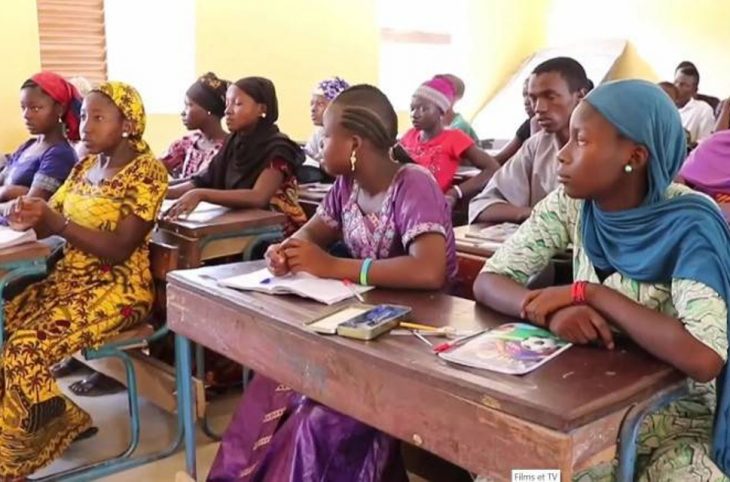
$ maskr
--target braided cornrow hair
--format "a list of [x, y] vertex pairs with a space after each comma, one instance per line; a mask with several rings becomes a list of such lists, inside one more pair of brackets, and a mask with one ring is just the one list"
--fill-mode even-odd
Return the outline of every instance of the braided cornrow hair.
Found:
[[386, 95], [376, 87], [366, 84], [360, 84], [351, 87], [340, 93], [332, 103], [341, 108], [341, 123], [343, 127], [371, 141], [375, 147], [389, 153], [397, 161], [403, 163], [413, 163], [412, 159], [397, 142], [398, 123], [396, 113]]

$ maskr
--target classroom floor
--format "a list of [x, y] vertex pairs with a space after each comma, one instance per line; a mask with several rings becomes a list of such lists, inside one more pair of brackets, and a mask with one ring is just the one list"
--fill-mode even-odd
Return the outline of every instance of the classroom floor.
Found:
[[[126, 391], [117, 394], [100, 397], [73, 397], [75, 401], [92, 415], [95, 424], [99, 429], [99, 433], [90, 439], [75, 443], [57, 462], [34, 476], [43, 476], [116, 455], [126, 448], [129, 438], [129, 423]], [[141, 436], [138, 454], [149, 453], [166, 447], [173, 435], [176, 421], [173, 416], [142, 399], [140, 405], [142, 419]], [[183, 470], [185, 466], [183, 450], [167, 458], [101, 479], [105, 482], [143, 481], [148, 482], [174, 482], [176, 472]], [[231, 394], [211, 404], [211, 424], [217, 431], [225, 427], [239, 397]], [[212, 463], [216, 453], [218, 443], [212, 441], [200, 432], [198, 436], [198, 449], [197, 454], [198, 472], [202, 481]], [[60, 383], [67, 393], [67, 386], [84, 377], [80, 374], [61, 379]]]
[[[35, 474], [34, 477], [44, 476], [115, 455], [125, 449], [129, 438], [129, 428], [126, 391], [117, 394], [100, 397], [74, 397], [74, 401], [90, 413], [100, 431], [97, 435], [89, 439], [75, 443], [61, 458], [48, 468]], [[140, 407], [142, 419], [141, 438], [137, 454], [149, 453], [164, 448], [169, 442], [174, 432], [175, 418], [170, 414], [141, 399]], [[105, 482], [129, 482], [133, 481], [156, 482], [174, 482], [176, 473], [185, 469], [184, 453], [182, 450], [167, 458], [133, 469], [112, 475], [98, 480]], [[218, 432], [226, 426], [239, 397], [234, 394], [215, 400], [210, 406], [211, 424]], [[216, 454], [218, 443], [212, 441], [199, 431], [197, 457], [199, 480], [204, 480]], [[83, 377], [82, 373], [59, 380], [61, 385], [68, 394], [67, 386]], [[410, 482], [425, 482], [424, 479], [412, 476]]]

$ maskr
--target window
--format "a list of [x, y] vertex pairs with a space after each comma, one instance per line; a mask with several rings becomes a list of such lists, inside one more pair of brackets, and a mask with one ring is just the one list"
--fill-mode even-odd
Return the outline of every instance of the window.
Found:
[[109, 78], [129, 83], [139, 90], [148, 114], [177, 114], [183, 109], [183, 94], [195, 79], [195, 0], [105, 0], [108, 50]]
[[55, 72], [68, 78], [81, 75], [93, 83], [105, 82], [107, 75], [105, 24], [104, 17], [104, 0], [37, 0], [41, 65], [42, 69]]
[[468, 84], [470, 79], [468, 68], [467, 49], [465, 45], [468, 33], [464, 27], [467, 17], [467, 2], [463, 0], [451, 0], [445, 8], [443, 3], [432, 0], [378, 0], [378, 25], [380, 29], [380, 51], [379, 84], [397, 110], [408, 111], [412, 94], [419, 85], [436, 74], [451, 73], [459, 76]]

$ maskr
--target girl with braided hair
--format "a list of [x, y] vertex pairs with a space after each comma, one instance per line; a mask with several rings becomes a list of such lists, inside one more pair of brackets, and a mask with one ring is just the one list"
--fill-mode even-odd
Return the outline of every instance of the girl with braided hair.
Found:
[[[355, 280], [381, 287], [436, 290], [446, 288], [456, 275], [455, 246], [448, 206], [435, 180], [425, 169], [412, 163], [405, 151], [396, 146], [397, 120], [393, 107], [382, 92], [370, 85], [358, 85], [343, 91], [330, 105], [324, 113], [324, 149], [323, 168], [337, 180], [313, 218], [290, 238], [269, 248], [266, 257], [269, 269], [276, 275], [304, 271], [320, 277]], [[260, 375], [256, 375], [246, 392], [223, 439], [208, 479], [212, 482], [274, 481], [391, 482], [407, 481], [397, 440], [371, 427], [335, 411]], [[352, 258], [338, 258], [327, 253], [326, 248], [338, 241], [343, 242]]]

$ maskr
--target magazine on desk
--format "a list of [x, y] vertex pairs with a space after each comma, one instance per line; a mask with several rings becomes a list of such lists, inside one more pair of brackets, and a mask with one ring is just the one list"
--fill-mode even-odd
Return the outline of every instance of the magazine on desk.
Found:
[[447, 351], [442, 352], [438, 355], [448, 361], [456, 364], [508, 374], [519, 375], [529, 373], [545, 363], [556, 357], [573, 345], [561, 339], [545, 329], [525, 323], [508, 323], [493, 329]]

